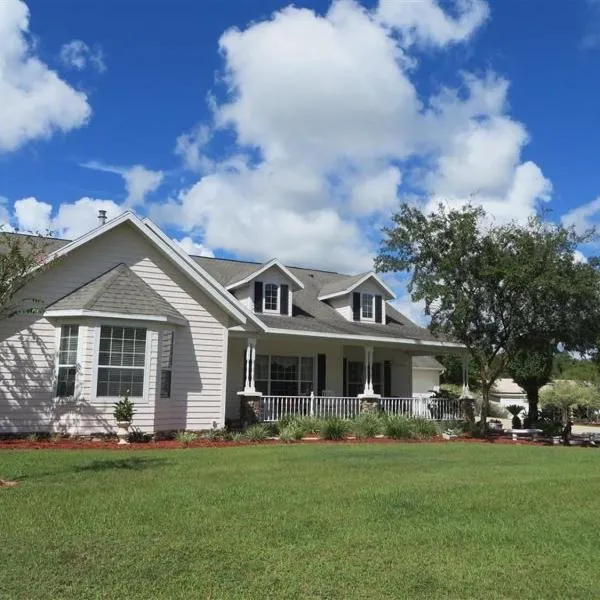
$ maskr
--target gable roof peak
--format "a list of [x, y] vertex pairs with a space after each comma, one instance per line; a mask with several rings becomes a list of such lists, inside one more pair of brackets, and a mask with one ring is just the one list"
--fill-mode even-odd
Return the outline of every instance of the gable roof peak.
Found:
[[370, 271], [352, 276], [345, 277], [337, 281], [329, 283], [323, 286], [319, 292], [318, 299], [322, 301], [342, 296], [349, 294], [369, 279], [373, 279], [376, 284], [384, 291], [384, 296], [387, 301], [396, 297], [394, 293], [378, 276], [375, 272]]
[[304, 289], [304, 285], [301, 280], [296, 277], [291, 271], [276, 258], [271, 259], [271, 260], [256, 267], [251, 267], [240, 274], [237, 275], [227, 284], [226, 289], [230, 291], [248, 284], [266, 271], [274, 267], [279, 269], [293, 284], [293, 290]]

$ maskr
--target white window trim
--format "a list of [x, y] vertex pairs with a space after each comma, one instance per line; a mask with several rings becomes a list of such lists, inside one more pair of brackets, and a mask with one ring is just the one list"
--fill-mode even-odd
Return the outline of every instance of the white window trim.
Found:
[[[361, 321], [375, 322], [375, 294], [368, 292], [361, 292], [360, 313]], [[371, 317], [366, 317], [363, 312], [364, 300], [364, 296], [371, 296]]]
[[[263, 287], [263, 312], [269, 314], [279, 314], [281, 305], [281, 286], [279, 283], [271, 282], [264, 282]], [[277, 305], [275, 309], [266, 309], [266, 289], [268, 285], [274, 285], [277, 290]]]
[[[267, 389], [268, 391], [267, 396], [272, 396], [271, 389], [271, 368], [272, 356], [291, 358], [295, 358], [299, 359], [298, 368], [298, 373], [300, 376], [301, 362], [301, 358], [311, 358], [313, 362], [312, 376], [312, 387], [314, 393], [317, 382], [317, 368], [318, 354], [294, 354], [280, 353], [274, 354], [270, 353], [266, 355], [268, 358], [268, 370]], [[297, 379], [298, 387], [302, 381], [308, 381]], [[262, 379], [259, 381], [266, 381]]]
[[93, 326], [94, 331], [93, 352], [92, 359], [91, 396], [97, 404], [112, 404], [121, 398], [120, 397], [110, 396], [97, 396], [97, 387], [99, 363], [99, 355], [100, 333], [102, 326], [146, 328], [146, 340], [144, 372], [143, 397], [130, 397], [134, 404], [141, 405], [147, 405], [151, 404], [149, 395], [151, 367], [150, 363], [152, 354], [152, 346], [155, 342], [156, 331], [149, 328], [147, 324], [139, 323], [129, 323], [125, 325], [121, 322], [115, 322], [107, 321]]

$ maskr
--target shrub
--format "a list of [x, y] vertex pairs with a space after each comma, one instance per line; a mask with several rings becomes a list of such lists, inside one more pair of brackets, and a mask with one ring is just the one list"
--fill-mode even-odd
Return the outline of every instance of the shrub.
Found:
[[246, 439], [253, 441], [262, 441], [266, 440], [269, 436], [269, 431], [268, 427], [263, 424], [253, 424], [246, 430], [245, 435]]
[[202, 437], [210, 441], [228, 441], [232, 439], [232, 432], [227, 428], [222, 428], [220, 429], [215, 428], [202, 432]]
[[324, 420], [323, 420], [319, 429], [319, 434], [322, 439], [329, 440], [341, 440], [347, 437], [349, 430], [349, 422], [336, 418], [329, 418]]
[[237, 432], [232, 432], [230, 435], [231, 441], [239, 442], [244, 441], [248, 438], [246, 436], [244, 432], [235, 431]]
[[188, 431], [178, 431], [175, 435], [175, 439], [184, 447], [188, 446], [195, 441], [198, 437], [196, 433]]
[[370, 413], [366, 413], [357, 417], [351, 425], [353, 433], [357, 438], [362, 439], [373, 438], [382, 431], [382, 426], [381, 420], [376, 414]]
[[439, 434], [438, 427], [436, 422], [431, 420], [421, 418], [417, 418], [413, 420], [412, 426], [415, 437], [423, 439], [426, 439], [434, 437]]
[[151, 441], [152, 435], [148, 433], [144, 432], [139, 428], [135, 427], [130, 431], [129, 436], [129, 441], [132, 443], [147, 443]]
[[113, 405], [114, 408], [113, 413], [116, 422], [131, 422], [135, 413], [134, 408], [134, 404], [126, 395], [121, 399]]
[[264, 423], [262, 424], [265, 428], [268, 433], [268, 437], [275, 437], [279, 435], [281, 428], [281, 426], [279, 422], [267, 422], [269, 423]]
[[302, 427], [297, 423], [292, 423], [286, 427], [281, 429], [280, 434], [280, 439], [286, 442], [297, 441], [301, 440], [304, 436], [304, 431]]
[[384, 436], [394, 439], [409, 439], [414, 437], [415, 431], [413, 422], [408, 418], [400, 416], [391, 416], [384, 420]]
[[324, 421], [315, 417], [309, 416], [301, 416], [289, 421], [287, 425], [296, 425], [300, 427], [305, 435], [313, 435], [318, 434], [321, 428]]
[[37, 442], [39, 439], [39, 438], [38, 434], [34, 433], [29, 433], [31, 434], [27, 435], [26, 440], [27, 441], [31, 443]]

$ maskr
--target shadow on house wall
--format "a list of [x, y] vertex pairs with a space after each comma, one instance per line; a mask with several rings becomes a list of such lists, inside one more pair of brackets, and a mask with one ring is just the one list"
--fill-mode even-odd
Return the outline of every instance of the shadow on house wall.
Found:
[[113, 428], [103, 414], [82, 397], [66, 398], [54, 398], [55, 378], [54, 374], [55, 350], [29, 326], [8, 340], [0, 343], [0, 433], [55, 432], [75, 434], [80, 433], [81, 427], [94, 423], [90, 430], [108, 432]]

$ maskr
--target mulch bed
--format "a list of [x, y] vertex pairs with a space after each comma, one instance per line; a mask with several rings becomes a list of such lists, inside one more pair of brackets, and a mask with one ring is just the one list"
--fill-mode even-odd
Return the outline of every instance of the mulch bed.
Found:
[[[440, 437], [430, 439], [418, 440], [396, 440], [389, 438], [359, 439], [349, 439], [336, 441], [309, 438], [294, 442], [283, 442], [277, 439], [273, 439], [260, 442], [242, 441], [213, 441], [205, 439], [198, 439], [187, 445], [186, 448], [221, 448], [225, 447], [312, 444], [338, 445], [349, 444], [419, 444], [464, 443], [524, 445], [546, 445], [541, 441], [521, 441], [515, 442], [510, 439], [497, 437], [491, 437], [486, 439], [467, 437], [463, 437], [452, 440], [446, 440]], [[181, 449], [183, 444], [175, 440], [169, 440], [153, 441], [145, 443], [132, 443], [119, 446], [116, 440], [93, 441], [89, 439], [75, 438], [67, 438], [55, 441], [51, 440], [44, 440], [32, 441], [25, 439], [0, 439], [0, 449], [25, 450], [128, 450]]]

